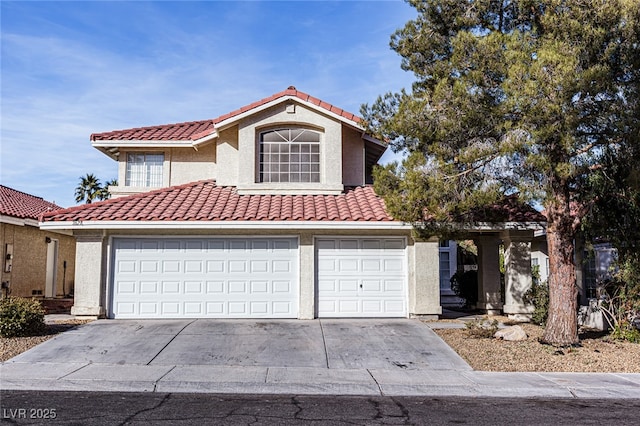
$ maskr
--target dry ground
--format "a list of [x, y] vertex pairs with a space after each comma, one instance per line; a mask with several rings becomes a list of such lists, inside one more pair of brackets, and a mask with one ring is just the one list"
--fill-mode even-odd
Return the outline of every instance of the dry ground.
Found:
[[451, 347], [477, 371], [528, 372], [615, 372], [640, 373], [640, 344], [610, 340], [604, 332], [580, 332], [581, 345], [577, 347], [559, 348], [539, 343], [543, 331], [542, 327], [532, 324], [518, 324], [524, 329], [528, 336], [527, 340], [516, 342], [504, 341], [493, 338], [482, 338], [472, 337], [467, 329], [439, 329], [434, 331]]
[[[532, 324], [520, 324], [529, 336], [526, 341], [511, 342], [490, 338], [479, 338], [471, 337], [467, 329], [440, 329], [434, 331], [471, 365], [477, 371], [548, 372], [631, 372], [640, 373], [640, 345], [626, 342], [612, 341], [601, 333], [581, 333], [581, 347], [561, 349], [539, 343], [543, 328]], [[0, 361], [5, 361], [45, 341], [86, 321], [71, 320], [48, 325], [44, 335], [32, 337], [16, 338], [0, 338]], [[506, 322], [506, 317], [498, 319]]]

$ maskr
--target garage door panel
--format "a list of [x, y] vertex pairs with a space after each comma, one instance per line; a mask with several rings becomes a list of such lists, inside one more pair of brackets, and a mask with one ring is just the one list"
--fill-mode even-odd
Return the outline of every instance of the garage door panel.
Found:
[[225, 269], [225, 263], [224, 261], [216, 260], [210, 260], [208, 261], [207, 262], [207, 269], [206, 269], [208, 273], [219, 273], [224, 271]]
[[294, 282], [290, 281], [274, 281], [272, 282], [273, 286], [273, 292], [276, 293], [289, 293], [294, 291]]
[[129, 293], [134, 294], [136, 291], [136, 283], [133, 281], [121, 281], [117, 283], [117, 285], [118, 291], [122, 293]]
[[151, 282], [145, 281], [141, 281], [140, 284], [140, 293], [143, 294], [156, 295], [160, 293], [159, 290], [159, 283], [155, 281]]
[[137, 263], [136, 261], [125, 261], [121, 260], [117, 262], [116, 270], [117, 268], [118, 273], [122, 274], [127, 273], [136, 273], [137, 269], [136, 267]]
[[405, 317], [407, 310], [407, 277], [406, 242], [404, 238], [320, 238], [316, 240], [317, 302], [317, 313], [319, 317]]
[[114, 262], [110, 309], [110, 316], [117, 318], [241, 317], [280, 318], [297, 318], [297, 238], [258, 238], [208, 238], [142, 239], [116, 238], [113, 242]]

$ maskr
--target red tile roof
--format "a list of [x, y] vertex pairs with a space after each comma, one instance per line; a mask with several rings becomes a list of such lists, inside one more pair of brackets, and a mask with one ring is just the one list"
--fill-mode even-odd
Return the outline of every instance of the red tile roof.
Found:
[[27, 194], [2, 185], [0, 185], [0, 214], [23, 219], [33, 219], [37, 220], [42, 213], [50, 212], [54, 210], [62, 209], [62, 207], [50, 202], [46, 201], [42, 198]]
[[475, 209], [467, 214], [461, 221], [482, 222], [546, 222], [547, 218], [543, 214], [527, 204], [520, 201], [517, 194], [507, 197], [501, 202], [482, 208]]
[[90, 140], [94, 141], [107, 140], [163, 140], [167, 141], [186, 140], [195, 140], [207, 136], [213, 132], [217, 124], [246, 112], [264, 105], [283, 97], [292, 96], [317, 106], [351, 121], [359, 123], [361, 118], [351, 113], [313, 97], [291, 86], [283, 91], [240, 108], [236, 110], [213, 119], [173, 124], [144, 127], [92, 134]]
[[337, 221], [394, 221], [386, 212], [383, 200], [374, 193], [373, 188], [367, 186], [347, 189], [340, 195], [239, 195], [235, 187], [218, 187], [213, 180], [206, 180], [110, 200], [74, 207], [45, 215], [40, 219], [45, 222], [72, 221]]

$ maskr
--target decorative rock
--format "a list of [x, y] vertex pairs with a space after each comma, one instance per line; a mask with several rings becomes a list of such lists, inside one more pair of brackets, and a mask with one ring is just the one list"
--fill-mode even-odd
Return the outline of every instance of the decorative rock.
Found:
[[518, 325], [514, 325], [497, 331], [494, 335], [495, 338], [497, 338], [509, 341], [517, 341], [526, 340], [528, 337], [525, 331]]

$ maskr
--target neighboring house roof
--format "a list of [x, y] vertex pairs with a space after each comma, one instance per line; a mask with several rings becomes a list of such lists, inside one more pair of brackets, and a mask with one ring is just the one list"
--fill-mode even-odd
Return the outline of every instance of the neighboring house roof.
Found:
[[38, 197], [1, 185], [0, 186], [0, 215], [23, 219], [32, 219], [37, 220], [41, 214], [55, 210], [63, 209], [62, 207]]
[[474, 210], [468, 215], [465, 221], [480, 222], [546, 222], [547, 218], [543, 214], [527, 204], [521, 202], [516, 194], [505, 198], [502, 202], [491, 205], [484, 208]]
[[340, 195], [239, 195], [234, 187], [217, 186], [214, 180], [205, 180], [187, 184], [70, 208], [42, 216], [41, 222], [106, 221], [292, 221], [378, 221], [389, 222], [394, 220], [386, 212], [384, 202], [369, 186], [348, 188]]
[[288, 89], [240, 108], [236, 110], [213, 119], [198, 121], [144, 127], [91, 134], [90, 141], [125, 140], [148, 141], [184, 141], [201, 139], [215, 132], [217, 125], [230, 120], [252, 110], [257, 109], [281, 98], [288, 97], [293, 97], [316, 106], [356, 124], [360, 123], [361, 118], [322, 100], [313, 97], [290, 86]]

